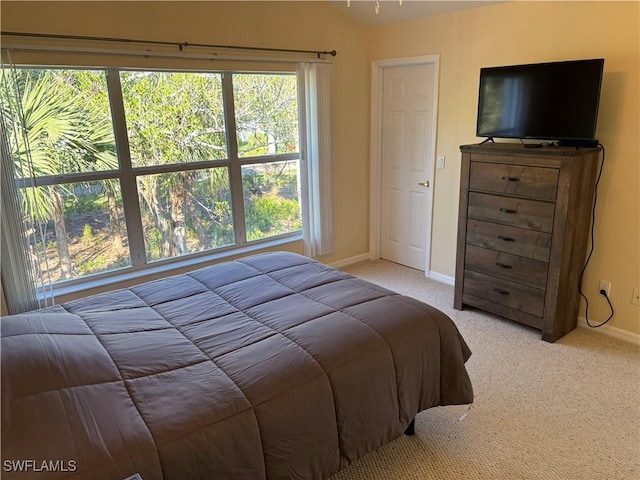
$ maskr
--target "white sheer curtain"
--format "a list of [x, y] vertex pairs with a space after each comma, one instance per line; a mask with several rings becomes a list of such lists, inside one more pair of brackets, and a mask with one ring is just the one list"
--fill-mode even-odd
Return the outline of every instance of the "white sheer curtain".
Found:
[[304, 254], [311, 257], [329, 254], [334, 251], [331, 165], [332, 161], [332, 63], [308, 63], [298, 63], [300, 141], [301, 163], [301, 181]]
[[9, 52], [3, 52], [0, 75], [0, 171], [1, 175], [0, 194], [0, 266], [1, 282], [8, 313], [13, 314], [27, 311], [53, 304], [50, 279], [36, 268], [40, 263], [37, 249], [31, 248], [36, 242], [38, 223], [28, 222], [35, 217], [31, 213], [35, 207], [28, 202], [30, 195], [26, 195], [26, 190], [35, 186], [25, 186], [19, 191], [16, 182], [16, 164], [21, 172], [31, 172], [31, 161], [22, 118], [22, 98], [20, 85], [15, 80], [15, 67], [3, 59]]

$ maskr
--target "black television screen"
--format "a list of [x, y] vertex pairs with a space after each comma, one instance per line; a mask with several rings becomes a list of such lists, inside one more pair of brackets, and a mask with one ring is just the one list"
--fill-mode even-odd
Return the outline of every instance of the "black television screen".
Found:
[[521, 138], [556, 140], [595, 140], [595, 134], [604, 58], [545, 63], [482, 68], [480, 74], [480, 81], [477, 126], [476, 135], [482, 137]]

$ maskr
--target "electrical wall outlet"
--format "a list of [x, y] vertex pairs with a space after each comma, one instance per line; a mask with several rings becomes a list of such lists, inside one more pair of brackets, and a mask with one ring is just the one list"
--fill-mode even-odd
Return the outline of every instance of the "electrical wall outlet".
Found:
[[603, 290], [606, 292], [606, 296], [610, 298], [610, 294], [611, 282], [600, 280], [599, 284], [598, 293], [600, 294]]
[[633, 291], [632, 304], [640, 306], [640, 288], [635, 288]]

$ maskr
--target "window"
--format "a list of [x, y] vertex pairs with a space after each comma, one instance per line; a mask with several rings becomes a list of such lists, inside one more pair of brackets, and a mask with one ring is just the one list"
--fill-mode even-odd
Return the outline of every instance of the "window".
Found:
[[29, 149], [31, 161], [15, 163], [17, 191], [32, 234], [30, 248], [40, 254], [36, 268], [47, 273], [52, 282], [78, 280], [88, 275], [122, 269], [143, 267], [147, 264], [299, 233], [301, 229], [300, 172], [298, 129], [297, 79], [294, 73], [258, 73], [102, 70], [26, 68], [16, 70], [16, 90], [5, 97], [20, 99], [23, 120], [10, 118], [14, 126], [22, 121], [26, 135], [19, 135], [10, 147], [14, 152]]

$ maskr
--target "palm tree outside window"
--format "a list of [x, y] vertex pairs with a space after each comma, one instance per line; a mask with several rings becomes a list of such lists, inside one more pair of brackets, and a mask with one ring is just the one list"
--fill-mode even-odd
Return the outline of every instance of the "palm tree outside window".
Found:
[[[15, 158], [28, 149], [31, 159], [30, 163], [14, 162], [15, 183], [29, 235], [25, 237], [36, 270], [45, 271], [54, 283], [72, 282], [209, 251], [232, 248], [268, 239], [297, 234], [301, 231], [297, 88], [296, 73], [147, 71], [111, 69], [15, 68], [15, 82], [1, 82], [7, 98], [17, 103], [13, 109], [3, 109], [3, 120], [10, 130], [24, 132], [9, 141], [9, 153]], [[21, 111], [20, 117], [10, 112]]]

